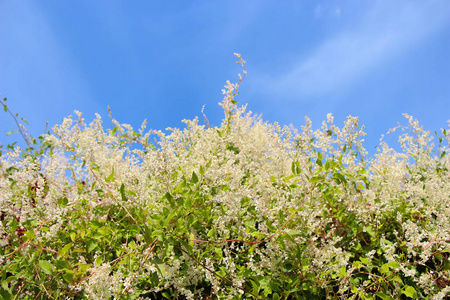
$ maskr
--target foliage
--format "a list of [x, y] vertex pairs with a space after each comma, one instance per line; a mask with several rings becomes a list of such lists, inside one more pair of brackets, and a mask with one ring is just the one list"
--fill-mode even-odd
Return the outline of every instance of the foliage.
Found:
[[[412, 117], [405, 115], [408, 121], [400, 140], [403, 151], [399, 154], [382, 141], [376, 155], [368, 158], [362, 143], [365, 135], [356, 118], [349, 116], [342, 129], [335, 126], [331, 114], [319, 130], [314, 130], [308, 118], [301, 131], [265, 122], [235, 102], [239, 84], [227, 83], [222, 103], [225, 117], [220, 127], [202, 126], [197, 119], [185, 121], [186, 129], [172, 129], [169, 135], [155, 129], [145, 133], [145, 124], [137, 131], [112, 119], [112, 129], [104, 129], [100, 115], [91, 124], [85, 124], [80, 112], [76, 121], [71, 115], [38, 142], [21, 131], [29, 147], [25, 150], [11, 146], [1, 150], [0, 165], [0, 246], [1, 276], [0, 299], [330, 299], [444, 299], [450, 292], [449, 258], [450, 244], [450, 179], [449, 132], [442, 130], [438, 148], [432, 144], [432, 137]], [[245, 62], [238, 56], [240, 65], [245, 68]], [[5, 98], [1, 103], [8, 112]]]

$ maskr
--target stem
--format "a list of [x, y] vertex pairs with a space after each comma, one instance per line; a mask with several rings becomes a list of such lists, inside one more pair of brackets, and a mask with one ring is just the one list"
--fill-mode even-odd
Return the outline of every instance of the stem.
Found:
[[0, 100], [4, 107], [7, 111], [13, 118], [16, 124], [19, 131], [26, 143], [29, 149], [30, 148], [31, 148], [30, 142], [28, 138], [27, 137], [25, 132], [23, 132], [22, 128], [21, 128], [16, 116], [15, 116], [3, 101], [7, 99], [5, 97], [4, 100], [1, 100]]

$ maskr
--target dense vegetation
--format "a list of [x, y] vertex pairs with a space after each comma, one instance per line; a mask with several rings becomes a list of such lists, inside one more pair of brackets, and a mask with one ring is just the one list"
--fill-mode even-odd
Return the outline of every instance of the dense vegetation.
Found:
[[[91, 124], [85, 124], [81, 114], [77, 112], [77, 118], [69, 117], [37, 141], [30, 137], [23, 126], [18, 127], [29, 146], [26, 150], [11, 146], [0, 149], [0, 248], [1, 276], [0, 299], [328, 299], [445, 299], [450, 293], [450, 179], [449, 132], [443, 130], [437, 135], [438, 144], [433, 145], [431, 136], [412, 117], [405, 115], [408, 125], [398, 128], [402, 151], [398, 153], [382, 141], [375, 156], [369, 157], [363, 146], [364, 133], [356, 118], [349, 117], [342, 128], [336, 127], [330, 114], [319, 130], [313, 130], [309, 119], [300, 130], [267, 123], [234, 102], [240, 82], [236, 84], [227, 83], [222, 103], [226, 118], [219, 127], [200, 125], [197, 119], [185, 121], [186, 129], [171, 129], [170, 135], [156, 130], [145, 131], [145, 124], [137, 131], [112, 119], [113, 127], [105, 130], [99, 115]], [[9, 112], [5, 98], [1, 105]]]

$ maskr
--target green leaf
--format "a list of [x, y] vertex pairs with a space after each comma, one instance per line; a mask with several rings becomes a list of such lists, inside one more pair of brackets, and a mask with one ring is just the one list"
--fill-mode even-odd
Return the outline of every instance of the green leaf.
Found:
[[26, 241], [34, 239], [35, 235], [34, 231], [33, 230], [29, 230], [24, 234], [23, 239], [25, 241]]
[[393, 276], [391, 281], [393, 282], [395, 281], [397, 282], [401, 285], [403, 285], [403, 283], [402, 279], [398, 276], [394, 276], [394, 278]]
[[160, 273], [161, 274], [164, 276], [166, 275], [166, 273], [163, 261], [158, 257], [155, 257], [152, 262], [156, 265], [156, 267]]
[[65, 197], [60, 197], [62, 198], [58, 198], [57, 203], [63, 207], [66, 207], [68, 203], [68, 199]]
[[188, 211], [192, 206], [192, 201], [191, 197], [188, 197], [185, 202], [184, 205], [184, 206]]
[[13, 218], [10, 225], [10, 232], [13, 233], [16, 231], [19, 225], [19, 224], [16, 218]]
[[70, 270], [66, 270], [64, 275], [62, 276], [65, 281], [70, 284], [73, 282], [74, 275], [74, 271]]
[[167, 192], [164, 197], [165, 198], [169, 201], [170, 206], [173, 208], [175, 208], [175, 204], [174, 200], [172, 196], [169, 192]]
[[346, 180], [345, 176], [344, 176], [340, 173], [334, 173], [333, 175], [333, 179], [336, 179], [340, 182], [337, 182], [338, 184], [341, 183], [347, 184], [347, 180]]
[[291, 263], [293, 262], [287, 261], [289, 262], [285, 262], [282, 267], [283, 272], [290, 272], [296, 267]]
[[[1, 286], [2, 287], [4, 291], [8, 291], [8, 292], [10, 291], [9, 287], [10, 277], [6, 278], [8, 279], [2, 281]], [[0, 293], [0, 297], [2, 296]], [[7, 299], [9, 299], [8, 297]]]
[[315, 176], [311, 178], [308, 180], [312, 183], [315, 183], [324, 181], [326, 179], [322, 176]]
[[318, 158], [316, 161], [316, 164], [321, 167], [323, 166], [322, 160]]
[[98, 256], [95, 261], [94, 263], [96, 266], [100, 266], [101, 265], [103, 260], [102, 257], [103, 256]]
[[45, 260], [39, 260], [39, 265], [43, 272], [49, 275], [51, 275], [53, 270], [53, 265], [49, 262]]
[[372, 226], [368, 225], [369, 226], [364, 226], [364, 228], [366, 231], [372, 238], [372, 239], [376, 239], [376, 237], [377, 239], [376, 234]]
[[136, 249], [136, 244], [134, 240], [132, 240], [128, 243], [128, 247], [132, 250]]
[[68, 262], [64, 260], [60, 259], [59, 259], [55, 261], [55, 265], [54, 265], [56, 269], [57, 270], [59, 271], [64, 270], [70, 270], [70, 266]]
[[213, 227], [214, 228], [210, 229], [207, 235], [209, 237], [213, 238], [215, 235], [215, 228]]
[[393, 300], [395, 299], [381, 292], [378, 292], [375, 294], [383, 300]]
[[72, 246], [72, 243], [68, 243], [70, 244], [66, 244], [60, 251], [59, 249], [59, 254], [64, 257], [68, 255], [67, 254]]
[[163, 235], [163, 231], [161, 230], [154, 230], [151, 235], [153, 237], [158, 237], [162, 235]]
[[380, 269], [381, 273], [386, 274], [389, 270], [389, 266], [386, 262], [386, 264], [383, 264]]
[[262, 232], [254, 231], [256, 232], [252, 232], [249, 234], [253, 237], [262, 238], [266, 237], [266, 234], [260, 233]]
[[296, 175], [300, 174], [301, 172], [300, 165], [299, 167], [299, 162], [297, 161], [293, 161], [292, 163], [291, 170], [292, 168], [292, 173]]
[[79, 263], [78, 266], [78, 271], [82, 273], [86, 273], [92, 266], [91, 264], [85, 264]]
[[198, 177], [194, 171], [193, 170], [191, 182], [195, 184], [196, 183], [199, 181]]
[[401, 266], [395, 261], [391, 261], [388, 263], [386, 264], [391, 268], [395, 268], [393, 269], [398, 268]]
[[96, 241], [92, 240], [90, 240], [87, 245], [87, 252], [91, 252], [92, 251], [96, 248], [97, 248], [98, 244]]
[[254, 294], [258, 294], [260, 289], [260, 285], [259, 282], [252, 280], [250, 280], [250, 282], [252, 285], [253, 289], [252, 289]]
[[99, 230], [100, 231], [96, 231], [92, 234], [92, 238], [98, 241], [102, 240], [103, 238], [104, 240], [105, 234], [103, 229], [103, 231]]
[[122, 183], [120, 187], [120, 194], [121, 192], [122, 201], [127, 201], [127, 199], [125, 195], [125, 187], [123, 183]]
[[417, 294], [415, 289], [411, 286], [406, 285], [402, 291], [402, 295], [403, 294], [408, 297], [413, 298], [417, 298]]
[[276, 293], [274, 293], [272, 297], [273, 300], [279, 300], [280, 298], [280, 296]]
[[320, 152], [318, 152], [318, 159], [321, 160], [323, 159], [322, 153]]
[[365, 257], [361, 257], [360, 260], [361, 262], [367, 265], [368, 263], [369, 265], [369, 259]]
[[385, 263], [385, 264], [381, 266], [381, 273], [387, 273], [391, 267], [392, 270], [393, 269], [399, 268], [401, 266], [395, 261], [391, 261], [387, 263]]
[[190, 240], [188, 242], [190, 246], [194, 246], [194, 241], [193, 241], [195, 238], [194, 234], [191, 232], [189, 234], [189, 238]]
[[113, 167], [111, 174], [107, 177], [105, 179], [106, 182], [109, 182], [114, 181], [114, 169]]
[[38, 225], [39, 223], [40, 222], [34, 219], [32, 220], [28, 219], [30, 220], [25, 221], [23, 224], [26, 228], [31, 230], [32, 229]]
[[284, 231], [290, 235], [293, 236], [300, 235], [301, 233], [300, 231], [289, 229], [285, 229]]
[[267, 219], [265, 223], [269, 230], [273, 231], [277, 231], [278, 228], [274, 226], [273, 225], [271, 220]]
[[223, 258], [223, 253], [221, 248], [217, 247], [218, 248], [214, 248], [214, 251], [219, 257], [221, 261]]

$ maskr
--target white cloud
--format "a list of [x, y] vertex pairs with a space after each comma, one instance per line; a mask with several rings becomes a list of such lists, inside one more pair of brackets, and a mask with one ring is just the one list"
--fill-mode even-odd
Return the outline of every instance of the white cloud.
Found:
[[[446, 10], [441, 6], [450, 7], [443, 2], [411, 2], [401, 5], [393, 4], [389, 1], [378, 2], [363, 13], [362, 18], [355, 18], [359, 12], [354, 12], [354, 19], [359, 20], [354, 22], [344, 31], [338, 32], [318, 46], [312, 54], [306, 57], [300, 57], [297, 61], [291, 62], [292, 67], [283, 74], [275, 76], [271, 74], [260, 74], [256, 81], [261, 92], [279, 96], [301, 98], [327, 95], [349, 87], [358, 82], [359, 78], [367, 72], [399, 55], [406, 55], [409, 48], [424, 40], [427, 36], [449, 23]], [[322, 11], [319, 5], [316, 9], [316, 15]]]

